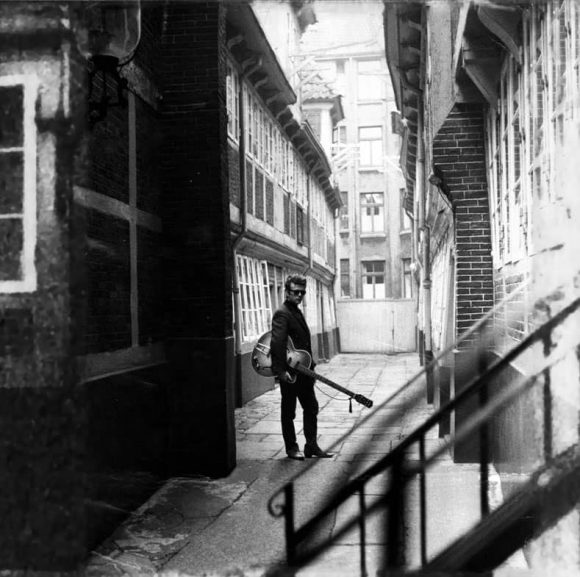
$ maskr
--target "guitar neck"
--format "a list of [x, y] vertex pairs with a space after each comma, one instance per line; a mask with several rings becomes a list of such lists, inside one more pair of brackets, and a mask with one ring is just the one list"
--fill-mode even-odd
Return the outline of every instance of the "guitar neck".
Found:
[[348, 389], [347, 389], [325, 377], [308, 368], [301, 364], [293, 365], [293, 369], [294, 369], [303, 374], [310, 377], [320, 381], [340, 391], [352, 398], [356, 397], [354, 393]]

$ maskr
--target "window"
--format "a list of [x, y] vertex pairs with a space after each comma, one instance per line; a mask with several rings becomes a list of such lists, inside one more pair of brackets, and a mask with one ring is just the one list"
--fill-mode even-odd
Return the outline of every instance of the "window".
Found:
[[332, 142], [333, 146], [332, 149], [334, 155], [339, 146], [346, 144], [346, 125], [338, 125], [333, 129], [332, 138]]
[[254, 142], [253, 105], [253, 98], [249, 90], [245, 84], [243, 87], [244, 107], [245, 121], [244, 125], [245, 129], [246, 151], [251, 154], [253, 148]]
[[305, 222], [304, 213], [303, 209], [299, 206], [297, 206], [296, 213], [296, 218], [297, 222], [296, 224], [297, 228], [296, 239], [298, 244], [301, 245], [305, 244], [304, 226]]
[[268, 264], [268, 270], [270, 299], [272, 311], [276, 310], [285, 300], [285, 294], [284, 283], [285, 277], [284, 270], [280, 267]]
[[349, 259], [340, 259], [340, 293], [341, 297], [351, 297], [350, 280], [350, 266]]
[[242, 340], [246, 341], [259, 337], [270, 328], [271, 320], [271, 297], [267, 261], [261, 261], [241, 255], [237, 255], [237, 270], [241, 301], [242, 331]]
[[348, 195], [348, 191], [341, 191], [340, 194], [343, 206], [340, 209], [340, 231], [349, 230], [349, 218]]
[[367, 261], [362, 263], [363, 272], [362, 277], [363, 299], [380, 299], [385, 298], [385, 284], [384, 269], [385, 265], [384, 261]]
[[35, 116], [36, 80], [29, 76], [7, 76], [0, 79], [0, 292], [30, 292], [36, 290], [35, 248], [36, 242], [36, 139]]
[[384, 226], [383, 193], [365, 193], [361, 195], [361, 233], [371, 233], [384, 232]]
[[400, 189], [400, 231], [407, 231], [411, 229], [411, 220], [405, 209], [405, 189]]
[[413, 294], [412, 285], [411, 258], [402, 258], [402, 298], [412, 298]]
[[260, 115], [261, 111], [258, 103], [255, 97], [252, 95], [251, 104], [252, 122], [251, 120], [253, 138], [252, 145], [249, 150], [256, 160], [259, 160], [260, 149], [262, 140], [260, 119]]
[[228, 131], [228, 135], [232, 138], [237, 141], [239, 137], [239, 123], [238, 119], [239, 109], [239, 76], [230, 63], [228, 63], [227, 68], [226, 84], [227, 94]]
[[383, 131], [381, 126], [374, 126], [370, 127], [359, 127], [360, 167], [378, 167], [383, 165]]
[[267, 117], [267, 143], [266, 150], [265, 167], [267, 171], [271, 174], [273, 174], [274, 168], [274, 134], [275, 128], [271, 120]]
[[283, 196], [283, 207], [284, 229], [284, 233], [290, 236], [290, 195], [284, 191]]
[[386, 81], [386, 76], [382, 74], [381, 60], [366, 60], [358, 62], [358, 74], [357, 78], [358, 100], [378, 100], [384, 98], [385, 94], [384, 90]]

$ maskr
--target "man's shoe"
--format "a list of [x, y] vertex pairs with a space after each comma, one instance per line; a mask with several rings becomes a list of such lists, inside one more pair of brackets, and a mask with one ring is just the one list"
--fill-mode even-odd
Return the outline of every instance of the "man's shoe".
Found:
[[313, 457], [320, 458], [330, 458], [334, 456], [334, 453], [330, 453], [323, 450], [319, 446], [311, 447], [305, 444], [304, 451], [305, 456], [309, 458]]
[[300, 460], [304, 460], [305, 458], [304, 454], [298, 449], [291, 449], [287, 451], [287, 456], [291, 459]]

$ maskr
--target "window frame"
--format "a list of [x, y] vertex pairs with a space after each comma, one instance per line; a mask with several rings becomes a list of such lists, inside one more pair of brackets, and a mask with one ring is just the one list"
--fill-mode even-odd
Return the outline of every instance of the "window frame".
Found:
[[234, 142], [239, 143], [240, 132], [239, 113], [239, 84], [240, 80], [238, 71], [228, 59], [227, 65], [226, 86], [226, 104], [228, 116], [228, 135]]
[[[368, 192], [360, 193], [360, 231], [361, 235], [369, 235], [384, 234], [386, 229], [385, 224], [385, 197], [384, 192], [380, 191], [375, 192]], [[379, 210], [378, 214], [374, 214], [365, 217], [364, 211], [372, 207], [375, 211]], [[366, 221], [371, 223], [371, 230], [367, 230], [364, 225]], [[372, 197], [374, 201], [370, 203], [362, 201], [367, 197]], [[374, 200], [375, 196], [379, 197], [381, 201], [376, 203]], [[375, 228], [377, 221], [380, 228]]]
[[[386, 77], [384, 73], [383, 63], [381, 58], [364, 58], [357, 61], [356, 71], [357, 85], [357, 100], [360, 102], [377, 102], [385, 99], [386, 93]], [[377, 63], [377, 70], [361, 71], [361, 64], [366, 64], [369, 63]], [[363, 78], [375, 82], [368, 82], [366, 86], [361, 86]]]
[[270, 328], [272, 316], [271, 295], [267, 261], [253, 258], [243, 255], [237, 255], [238, 279], [240, 294], [241, 316], [241, 328], [242, 342], [247, 342], [258, 338]]
[[35, 258], [37, 239], [37, 214], [36, 183], [37, 169], [36, 165], [37, 157], [37, 132], [35, 120], [35, 106], [38, 90], [38, 79], [35, 75], [25, 74], [0, 76], [0, 87], [23, 86], [23, 139], [22, 146], [14, 147], [0, 147], [0, 153], [22, 152], [23, 165], [22, 202], [22, 213], [0, 215], [0, 218], [22, 218], [21, 278], [17, 280], [0, 280], [0, 293], [34, 292], [37, 288], [37, 274]]
[[[359, 161], [359, 168], [364, 169], [375, 169], [382, 167], [384, 163], [384, 132], [383, 125], [369, 125], [367, 126], [358, 126], [358, 133]], [[380, 136], [376, 138], [363, 137], [363, 132], [370, 129], [378, 129], [380, 132]], [[363, 158], [367, 147], [368, 148], [369, 163], [363, 162]], [[375, 146], [378, 142], [380, 149], [379, 151], [375, 150]]]
[[[385, 261], [377, 259], [375, 260], [365, 260], [361, 261], [362, 273], [361, 271], [362, 290], [363, 298], [366, 299], [378, 300], [386, 298], [386, 281], [385, 283], [386, 272]], [[372, 284], [372, 289], [373, 296], [371, 297], [365, 296], [364, 288], [365, 284]], [[376, 266], [374, 265], [382, 265], [382, 271], [373, 270], [369, 271], [368, 269], [369, 265]], [[383, 285], [383, 296], [377, 296], [377, 285]], [[376, 282], [376, 276], [382, 276], [384, 282], [380, 283]], [[372, 283], [365, 282], [370, 278], [372, 279]]]
[[351, 289], [350, 268], [350, 258], [341, 258], [339, 261], [340, 292], [341, 298], [350, 298], [352, 293]]

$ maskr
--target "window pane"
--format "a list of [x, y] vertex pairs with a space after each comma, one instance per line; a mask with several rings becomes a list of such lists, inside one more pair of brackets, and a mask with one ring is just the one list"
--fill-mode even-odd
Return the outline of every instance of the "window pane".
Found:
[[7, 218], [5, 219], [0, 219], [0, 280], [4, 281], [11, 280], [22, 280], [21, 257], [23, 246], [23, 233], [22, 220], [18, 218]]
[[349, 263], [349, 259], [340, 259], [340, 270], [341, 292], [341, 296], [350, 296], [350, 282]]
[[361, 195], [361, 232], [384, 232], [383, 202], [383, 193], [366, 193]]
[[23, 210], [23, 153], [17, 152], [4, 153], [0, 152], [0, 214], [20, 214]]
[[373, 140], [382, 138], [382, 129], [379, 125], [378, 127], [363, 127], [359, 128], [359, 140]]
[[382, 98], [384, 94], [384, 89], [383, 91], [385, 77], [381, 76], [381, 66], [379, 60], [358, 61], [358, 96], [359, 100], [378, 99]]
[[23, 85], [17, 86], [0, 86], [0, 147], [23, 147]]

